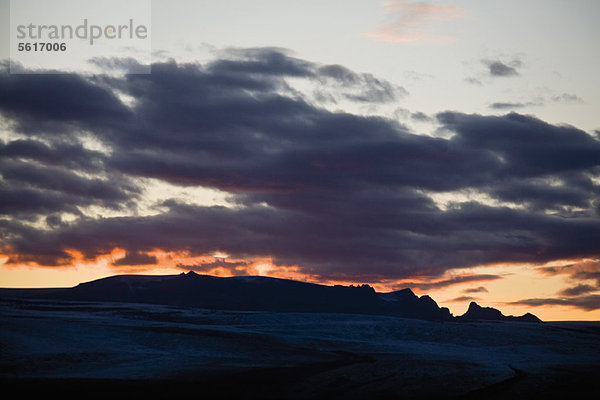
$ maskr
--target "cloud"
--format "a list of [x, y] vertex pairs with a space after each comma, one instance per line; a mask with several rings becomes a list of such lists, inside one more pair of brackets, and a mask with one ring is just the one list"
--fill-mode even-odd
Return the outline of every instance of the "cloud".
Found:
[[493, 109], [500, 110], [513, 109], [526, 107], [529, 104], [525, 103], [513, 103], [499, 102], [495, 102], [497, 103], [492, 103], [489, 107]]
[[128, 252], [124, 257], [117, 260], [112, 263], [113, 266], [127, 266], [150, 265], [155, 265], [158, 263], [158, 259], [155, 256], [137, 252]]
[[[499, 275], [485, 274], [479, 274], [477, 275], [467, 275], [457, 276], [443, 280], [431, 282], [406, 282], [401, 285], [408, 287], [423, 290], [439, 289], [468, 282], [491, 281], [504, 278]], [[474, 292], [467, 289], [464, 293], [471, 293], [482, 292], [478, 290]], [[482, 287], [476, 289], [484, 289], [486, 291], [483, 287]]]
[[[465, 148], [477, 149], [481, 151], [494, 153], [500, 163], [490, 167], [502, 174], [506, 173], [507, 177], [522, 178], [540, 177], [546, 174], [556, 175], [558, 179], [565, 173], [574, 172], [573, 179], [579, 170], [594, 170], [598, 165], [597, 155], [600, 150], [600, 142], [585, 132], [569, 126], [554, 126], [532, 117], [513, 113], [503, 116], [493, 117], [446, 112], [438, 114], [438, 119], [448, 129], [457, 133], [450, 141]], [[582, 177], [581, 185], [590, 183]]]
[[501, 110], [511, 110], [528, 107], [533, 106], [539, 106], [544, 104], [539, 101], [531, 101], [529, 102], [496, 102], [489, 105], [490, 109]]
[[547, 209], [555, 208], [557, 204], [562, 204], [574, 207], [586, 208], [590, 206], [590, 199], [586, 191], [574, 186], [555, 186], [541, 183], [539, 180], [528, 180], [518, 181], [514, 180], [505, 184], [491, 189], [490, 192], [494, 197], [504, 201], [522, 204], [530, 208]]
[[552, 97], [552, 100], [555, 102], [570, 104], [580, 104], [584, 103], [584, 100], [580, 97], [574, 94], [566, 93], [562, 93], [561, 95], [557, 95]]
[[470, 288], [463, 290], [463, 293], [487, 293], [488, 291], [485, 287], [481, 286], [473, 288]]
[[596, 259], [589, 260], [584, 260], [574, 263], [563, 265], [545, 267], [541, 267], [537, 269], [541, 273], [549, 275], [567, 275], [568, 279], [574, 282], [589, 281], [594, 281], [596, 286], [600, 288], [600, 261]]
[[283, 49], [277, 48], [268, 47], [264, 48], [231, 48], [222, 52], [223, 58], [214, 61], [207, 66], [208, 71], [218, 75], [233, 78], [248, 74], [256, 74], [255, 78], [267, 76], [275, 77], [280, 76], [307, 77], [314, 75], [315, 64], [291, 56], [289, 52]]
[[536, 307], [541, 306], [566, 306], [578, 308], [585, 311], [592, 311], [600, 309], [600, 295], [589, 295], [585, 296], [568, 298], [541, 298], [525, 299], [509, 303], [516, 305], [524, 305]]
[[542, 106], [550, 102], [568, 104], [583, 104], [583, 99], [576, 95], [565, 93], [562, 94], [544, 98], [542, 97], [538, 97], [529, 101], [516, 101], [494, 102], [489, 105], [490, 109], [498, 110], [502, 111], [519, 109], [529, 107]]
[[597, 291], [600, 291], [600, 288], [598, 287], [585, 284], [581, 284], [574, 287], [566, 288], [557, 293], [562, 296], [569, 296], [567, 297], [575, 296], [579, 296], [579, 295]]
[[454, 298], [446, 301], [449, 302], [460, 302], [475, 301], [480, 299], [476, 297], [466, 296], [461, 296]]
[[538, 106], [542, 106], [548, 101], [556, 102], [566, 104], [582, 104], [583, 100], [578, 96], [570, 94], [564, 93], [560, 95], [553, 96], [547, 99], [538, 98], [530, 101], [520, 102], [495, 102], [489, 105], [489, 108], [496, 110], [512, 110], [530, 107]]
[[600, 292], [600, 262], [597, 260], [585, 260], [576, 263], [549, 267], [544, 267], [538, 268], [539, 272], [549, 275], [566, 275], [567, 281], [576, 285], [560, 290], [557, 294], [562, 297], [575, 297], [596, 292]]
[[47, 144], [37, 140], [16, 139], [7, 143], [0, 142], [0, 173], [2, 177], [0, 184], [1, 199], [0, 204], [0, 214], [9, 215], [17, 215], [28, 218], [27, 214], [36, 213], [65, 212], [81, 214], [79, 208], [94, 205], [116, 210], [126, 208], [139, 198], [141, 190], [131, 179], [118, 173], [110, 174], [110, 178], [102, 175], [106, 158], [102, 153], [85, 149], [81, 144], [64, 143], [60, 140], [52, 144]]
[[523, 64], [517, 60], [512, 61], [510, 64], [506, 64], [498, 60], [482, 60], [482, 63], [488, 67], [488, 72], [490, 76], [495, 77], [511, 77], [520, 75], [516, 68], [520, 67]]
[[150, 72], [147, 65], [140, 64], [140, 62], [132, 57], [120, 58], [92, 57], [88, 62], [99, 67], [105, 71], [119, 71], [127, 73], [148, 73]]
[[340, 65], [327, 65], [316, 68], [316, 75], [319, 79], [319, 81], [329, 85], [329, 87], [334, 86], [342, 97], [349, 100], [366, 103], [387, 103], [408, 95], [408, 92], [403, 87], [378, 79], [371, 74], [361, 73], [363, 74], [356, 73]]
[[[0, 112], [14, 132], [0, 144], [2, 177], [0, 196], [2, 251], [10, 264], [71, 265], [79, 253], [88, 262], [119, 248], [132, 255], [168, 252], [203, 258], [219, 250], [245, 262], [265, 256], [278, 266], [295, 266], [302, 273], [328, 280], [375, 281], [432, 277], [430, 284], [415, 282], [414, 287], [440, 288], [463, 283], [500, 277], [469, 275], [448, 279], [440, 278], [454, 268], [504, 262], [541, 263], [553, 260], [599, 257], [600, 228], [597, 204], [599, 189], [595, 179], [600, 169], [600, 140], [572, 126], [553, 125], [533, 117], [514, 113], [492, 116], [447, 111], [434, 116], [447, 135], [443, 138], [417, 134], [394, 120], [325, 109], [291, 81], [302, 79], [333, 98], [351, 101], [389, 101], [396, 94], [385, 81], [335, 65], [326, 66], [300, 59], [277, 49], [231, 49], [206, 64], [169, 62], [152, 64], [152, 75], [0, 75]], [[143, 202], [149, 201], [145, 184], [150, 179], [185, 188], [209, 188], [226, 193], [229, 206], [210, 206], [162, 193], [150, 212], [141, 212]], [[435, 200], [437, 194], [474, 192], [489, 200], [456, 201], [443, 208]], [[65, 93], [58, 106], [41, 107], [55, 93]], [[201, 269], [212, 267], [195, 261], [186, 263]], [[130, 105], [123, 104], [121, 95], [135, 99]]]
[[[54, 142], [50, 145], [41, 141], [35, 140], [16, 139], [6, 143], [0, 141], [0, 154], [4, 159], [17, 158], [36, 161], [45, 165], [56, 167], [58, 166], [76, 170], [82, 170], [92, 172], [102, 169], [102, 163], [105, 157], [100, 152], [87, 149], [79, 143], [72, 143], [59, 141]], [[66, 153], [70, 157], [63, 157]]]
[[[82, 124], [78, 128], [91, 128], [95, 130], [102, 126], [107, 127], [113, 121], [125, 121], [130, 115], [129, 110], [118, 98], [111, 89], [74, 73], [56, 74], [9, 74], [8, 65], [0, 65], [0, 72], [2, 76], [0, 80], [0, 109], [5, 117], [9, 118], [18, 124], [17, 129], [23, 132], [39, 133], [45, 136], [50, 135], [64, 135], [72, 132], [73, 124]], [[36, 115], [34, 121], [29, 116]], [[34, 125], [27, 124], [36, 121]]]
[[427, 2], [416, 2], [400, 0], [383, 2], [388, 19], [388, 22], [381, 27], [365, 34], [365, 36], [379, 41], [395, 43], [430, 42], [444, 42], [454, 40], [450, 37], [438, 35], [432, 32], [432, 25], [442, 22], [464, 17], [465, 10], [449, 5], [431, 4]]
[[223, 258], [215, 258], [215, 261], [191, 265], [183, 264], [179, 264], [178, 268], [204, 273], [212, 273], [216, 270], [224, 270], [228, 274], [233, 276], [238, 275], [249, 275], [248, 270], [250, 269], [251, 263], [246, 261], [228, 261]]
[[431, 122], [435, 119], [426, 114], [422, 112], [415, 112], [410, 115], [413, 120], [421, 122]]

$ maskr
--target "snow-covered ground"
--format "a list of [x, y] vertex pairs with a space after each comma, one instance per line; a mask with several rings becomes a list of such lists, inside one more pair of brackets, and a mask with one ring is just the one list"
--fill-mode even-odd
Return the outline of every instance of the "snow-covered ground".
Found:
[[198, 380], [238, 373], [248, 373], [260, 381], [259, 371], [265, 371], [264, 376], [289, 370], [284, 397], [307, 398], [331, 393], [347, 398], [358, 398], [374, 393], [385, 395], [403, 394], [408, 396], [425, 397], [430, 394], [452, 397], [523, 377], [543, 377], [564, 372], [576, 380], [580, 370], [588, 371], [600, 367], [600, 322], [521, 323], [517, 322], [431, 322], [382, 316], [326, 314], [219, 311], [151, 305], [115, 303], [81, 303], [22, 299], [4, 300], [0, 302], [0, 378], [7, 380], [47, 378], [150, 379]]

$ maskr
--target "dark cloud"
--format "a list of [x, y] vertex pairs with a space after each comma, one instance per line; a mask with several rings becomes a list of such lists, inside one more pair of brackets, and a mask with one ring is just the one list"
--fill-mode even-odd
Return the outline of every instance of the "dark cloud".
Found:
[[354, 72], [340, 65], [327, 65], [316, 68], [315, 74], [319, 81], [337, 89], [342, 97], [349, 100], [366, 103], [385, 103], [397, 100], [397, 99], [405, 96], [409, 93], [402, 87], [377, 78], [371, 74]]
[[493, 109], [500, 110], [513, 109], [526, 107], [528, 105], [524, 103], [517, 103], [499, 102], [495, 102], [497, 103], [492, 103], [489, 107]]
[[95, 176], [104, 171], [103, 163], [105, 156], [100, 153], [86, 150], [80, 145], [71, 145], [60, 142], [52, 146], [33, 140], [15, 140], [6, 144], [0, 143], [0, 173], [2, 177], [0, 184], [1, 197], [0, 206], [0, 214], [9, 215], [18, 215], [22, 218], [33, 219], [35, 215], [61, 211], [81, 215], [79, 207], [96, 205], [115, 210], [132, 206], [139, 197], [141, 189], [129, 179], [117, 173], [109, 174], [110, 177], [102, 178]]
[[68, 223], [64, 221], [60, 214], [49, 214], [45, 219], [46, 224], [51, 228], [55, 229], [57, 228], [64, 227], [68, 226]]
[[132, 193], [123, 190], [110, 181], [94, 178], [85, 178], [73, 173], [66, 169], [47, 166], [41, 167], [34, 164], [19, 162], [10, 162], [8, 163], [0, 163], [0, 168], [4, 181], [10, 184], [33, 187], [44, 190], [48, 190], [78, 197], [93, 199], [100, 203], [113, 208], [118, 208], [118, 204], [132, 198]]
[[531, 208], [542, 209], [550, 209], [554, 208], [558, 205], [565, 205], [587, 209], [590, 205], [590, 196], [589, 192], [574, 185], [556, 186], [541, 183], [534, 180], [515, 180], [491, 189], [490, 193], [495, 197], [504, 201], [530, 205]]
[[514, 113], [503, 116], [485, 116], [446, 112], [437, 115], [439, 120], [447, 129], [457, 133], [450, 141], [465, 149], [478, 150], [482, 152], [490, 152], [500, 163], [496, 165], [490, 164], [488, 168], [495, 170], [498, 178], [550, 177], [557, 174], [580, 171], [594, 172], [599, 165], [600, 141], [585, 132], [570, 126], [559, 126], [551, 125], [535, 118]]
[[[600, 292], [600, 262], [597, 260], [587, 260], [572, 264], [547, 267], [542, 267], [537, 270], [548, 275], [564, 275], [567, 281], [576, 285], [559, 291], [556, 295], [560, 296], [560, 301], [552, 304], [563, 305], [572, 305], [587, 310], [599, 309], [600, 307], [597, 303], [594, 307], [594, 301], [599, 302], [600, 296], [596, 293]], [[535, 302], [541, 302], [545, 299], [529, 299]]]
[[416, 112], [411, 114], [411, 118], [416, 121], [425, 122], [430, 122], [434, 121], [434, 118], [422, 112]]
[[539, 102], [496, 102], [489, 105], [490, 109], [501, 110], [510, 110], [528, 107], [531, 106], [538, 106], [543, 104]]
[[566, 288], [557, 293], [562, 296], [566, 296], [570, 297], [572, 296], [576, 296], [597, 291], [600, 291], [600, 288], [598, 287], [585, 284], [581, 284], [574, 287]]
[[[434, 282], [420, 283], [404, 283], [402, 284], [408, 287], [423, 290], [438, 289], [447, 287], [468, 282], [490, 281], [494, 280], [503, 279], [503, 277], [498, 275], [486, 274], [479, 274], [477, 275], [466, 275], [458, 276], [448, 279], [438, 281]], [[474, 292], [468, 290], [468, 289], [464, 292], [472, 293], [481, 292], [481, 290], [478, 290]], [[478, 289], [483, 289], [486, 291], [482, 286]]]
[[463, 290], [463, 293], [487, 293], [488, 291], [485, 287], [481, 286], [473, 288], [470, 288]]
[[130, 116], [129, 110], [121, 102], [111, 89], [103, 86], [91, 78], [87, 78], [73, 73], [57, 74], [9, 74], [8, 65], [0, 65], [0, 109], [4, 115], [17, 123], [19, 131], [42, 133], [57, 135], [71, 132], [70, 128], [77, 124], [81, 128], [87, 128], [96, 130], [103, 127], [108, 122], [125, 120]]
[[530, 101], [520, 102], [495, 102], [490, 104], [489, 107], [490, 109], [499, 110], [512, 110], [530, 107], [543, 106], [546, 101], [550, 101], [563, 103], [568, 104], [580, 104], [584, 102], [583, 99], [576, 95], [567, 93], [563, 93], [563, 94], [550, 97], [546, 100], [539, 98]]
[[267, 76], [278, 77], [288, 76], [295, 77], [313, 77], [315, 74], [315, 64], [299, 59], [291, 57], [277, 49], [267, 48], [262, 49], [245, 49], [229, 50], [233, 58], [219, 59], [207, 65], [206, 71], [215, 75], [226, 77], [227, 76], [233, 79], [246, 75], [255, 75], [255, 77], [263, 77]]
[[[90, 260], [119, 247], [134, 255], [163, 250], [203, 256], [221, 250], [240, 260], [252, 257], [270, 257], [280, 265], [298, 265], [302, 271], [330, 279], [364, 280], [440, 276], [450, 269], [499, 262], [544, 262], [560, 258], [597, 257], [600, 238], [599, 216], [595, 210], [599, 187], [592, 178], [600, 172], [600, 140], [574, 127], [552, 125], [535, 118], [514, 113], [497, 117], [444, 111], [436, 117], [449, 138], [418, 135], [394, 121], [385, 118], [329, 111], [314, 104], [302, 90], [292, 88], [289, 78], [307, 80], [335, 98], [355, 95], [354, 101], [390, 101], [390, 86], [382, 80], [335, 65], [324, 66], [293, 57], [278, 49], [238, 49], [225, 52], [222, 58], [205, 64], [153, 63], [152, 74], [86, 77], [75, 75], [0, 75], [0, 111], [21, 138], [5, 140], [0, 147], [2, 174], [0, 206], [7, 218], [0, 221], [3, 250], [11, 263], [32, 261], [45, 265], [69, 264], [74, 249]], [[135, 216], [135, 209], [142, 196], [144, 178], [153, 178], [176, 185], [208, 187], [225, 191], [234, 207], [213, 207], [187, 204], [175, 197], [161, 204], [153, 215]], [[474, 191], [502, 204], [462, 201], [440, 207], [429, 195], [452, 192]], [[84, 211], [89, 205], [129, 211], [128, 216], [95, 218]], [[429, 288], [501, 277], [469, 275], [430, 283]], [[58, 104], [41, 110], [43, 101], [62, 91]], [[24, 221], [45, 219], [46, 230]], [[90, 150], [90, 138], [107, 150]], [[134, 100], [124, 106], [117, 92]], [[63, 211], [75, 215], [66, 224]], [[502, 202], [517, 203], [521, 208], [510, 208]], [[197, 265], [199, 271], [211, 265]]]
[[137, 252], [128, 252], [124, 257], [116, 260], [111, 264], [114, 266], [127, 266], [150, 265], [154, 265], [159, 262], [155, 256]]
[[18, 158], [38, 161], [42, 164], [52, 166], [61, 166], [69, 169], [96, 172], [102, 169], [102, 163], [105, 157], [102, 153], [86, 149], [79, 143], [73, 143], [57, 141], [51, 145], [37, 140], [29, 140], [17, 139], [6, 143], [0, 141], [0, 155], [5, 159], [13, 158]]
[[446, 301], [451, 302], [460, 302], [475, 301], [480, 299], [476, 297], [466, 296], [460, 296]]
[[596, 260], [590, 260], [582, 261], [578, 263], [558, 266], [546, 267], [537, 268], [539, 272], [549, 275], [565, 275], [572, 281], [578, 282], [583, 281], [595, 281], [595, 286], [600, 288], [600, 261]]
[[[77, 207], [72, 203], [76, 203], [75, 199], [56, 192], [46, 192], [32, 188], [20, 187], [15, 187], [2, 182], [0, 185], [0, 215], [11, 216], [22, 218], [26, 220], [34, 220], [34, 215], [41, 214], [45, 214], [63, 211], [64, 212], [79, 213]], [[9, 232], [5, 232], [5, 238], [13, 236]]]
[[587, 311], [592, 311], [600, 309], [600, 295], [590, 295], [586, 296], [567, 298], [541, 298], [525, 299], [510, 303], [510, 304], [531, 306], [535, 307], [540, 306], [546, 306], [550, 305], [555, 306], [568, 306], [578, 308]]
[[495, 61], [483, 60], [482, 62], [488, 66], [490, 76], [495, 77], [505, 77], [518, 76], [519, 74], [516, 68], [522, 64], [517, 61], [513, 61], [510, 66], [500, 61], [496, 60]]

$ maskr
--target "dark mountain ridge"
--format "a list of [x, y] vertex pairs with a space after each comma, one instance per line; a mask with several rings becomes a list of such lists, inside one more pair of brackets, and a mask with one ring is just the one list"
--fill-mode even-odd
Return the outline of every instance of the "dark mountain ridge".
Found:
[[466, 313], [461, 316], [457, 317], [457, 319], [467, 321], [478, 321], [482, 320], [493, 321], [506, 321], [529, 322], [543, 322], [538, 317], [530, 313], [527, 313], [521, 316], [504, 316], [501, 311], [490, 307], [480, 307], [476, 302], [471, 302]]
[[330, 286], [284, 279], [256, 276], [231, 277], [225, 278], [206, 275], [200, 275], [191, 271], [177, 275], [154, 276], [150, 275], [119, 275], [82, 283], [72, 288], [60, 289], [31, 295], [31, 296], [65, 300], [140, 303], [195, 307], [221, 310], [295, 312], [336, 313], [387, 315], [436, 321], [465, 320], [511, 320], [532, 322], [540, 320], [530, 314], [534, 318], [514, 317], [504, 317], [500, 311], [486, 308], [484, 313], [479, 312], [474, 308], [461, 317], [453, 317], [447, 308], [441, 307], [429, 296], [416, 296], [409, 288], [388, 293], [377, 293], [370, 285], [348, 286], [337, 285]]

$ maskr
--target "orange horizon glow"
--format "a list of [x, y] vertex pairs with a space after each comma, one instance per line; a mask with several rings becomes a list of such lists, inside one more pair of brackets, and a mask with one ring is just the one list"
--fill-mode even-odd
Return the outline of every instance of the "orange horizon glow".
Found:
[[[463, 315], [472, 300], [481, 305], [498, 308], [506, 315], [521, 315], [529, 311], [545, 321], [572, 320], [600, 320], [600, 310], [587, 311], [570, 306], [561, 305], [531, 306], [510, 303], [527, 298], [555, 298], [559, 291], [569, 285], [569, 278], [559, 274], [548, 275], [547, 267], [571, 265], [580, 265], [584, 268], [589, 268], [591, 260], [558, 260], [541, 265], [530, 265], [514, 263], [507, 263], [452, 270], [435, 279], [423, 276], [403, 279], [370, 279], [363, 281], [356, 279], [332, 279], [305, 272], [299, 265], [288, 266], [276, 265], [271, 257], [257, 257], [250, 259], [229, 258], [223, 252], [198, 256], [182, 252], [149, 251], [142, 254], [155, 257], [157, 265], [134, 265], [114, 266], [115, 262], [123, 258], [128, 253], [123, 249], [115, 248], [110, 253], [98, 256], [94, 260], [86, 259], [82, 253], [74, 250], [66, 251], [74, 260], [69, 266], [46, 267], [35, 264], [7, 264], [8, 256], [0, 256], [0, 288], [11, 288], [73, 287], [81, 283], [120, 274], [163, 275], [178, 274], [204, 265], [209, 267], [196, 269], [197, 273], [221, 277], [244, 276], [264, 276], [327, 285], [355, 285], [368, 284], [378, 292], [389, 292], [409, 287], [419, 296], [428, 295], [434, 299], [440, 307], [448, 307], [453, 315]], [[498, 275], [500, 278], [475, 279], [446, 284], [435, 288], [436, 283], [450, 282], [456, 278], [474, 278]], [[420, 289], [419, 284], [435, 287]]]

